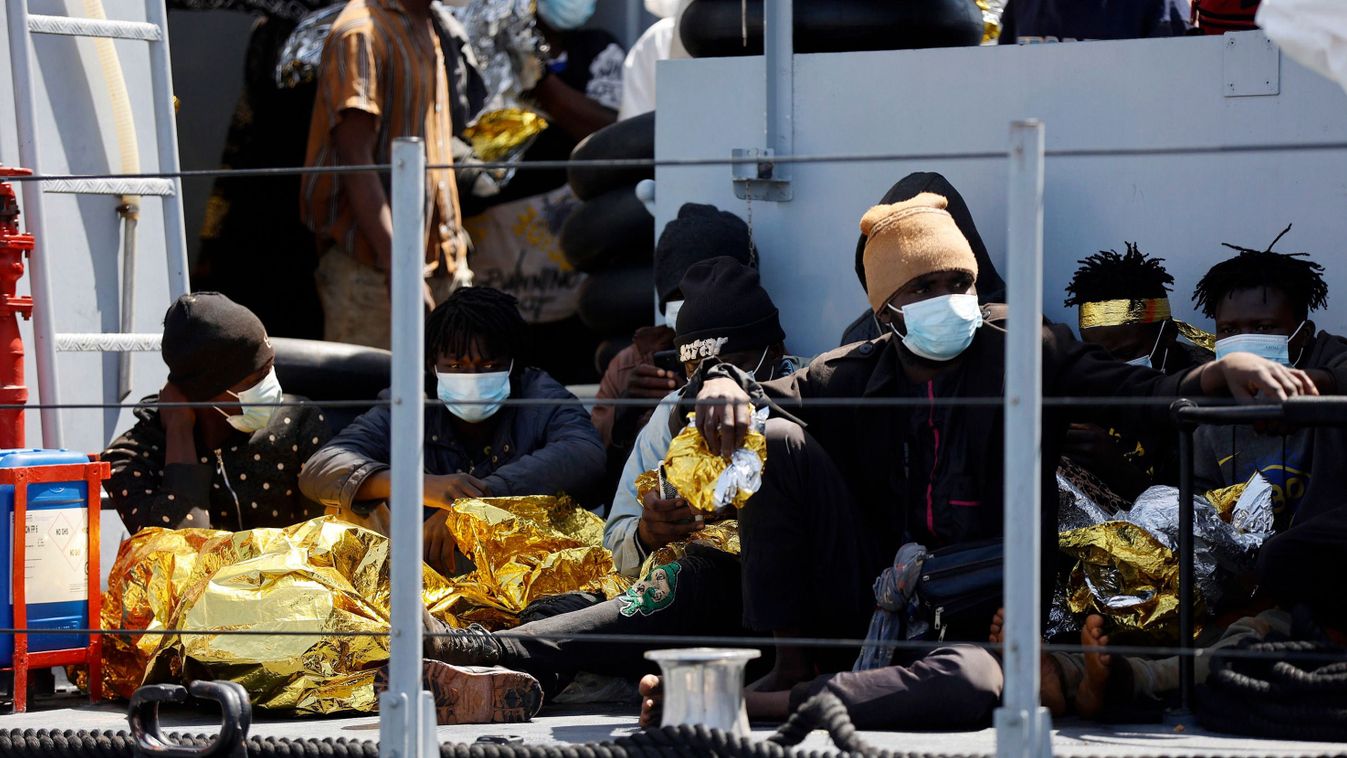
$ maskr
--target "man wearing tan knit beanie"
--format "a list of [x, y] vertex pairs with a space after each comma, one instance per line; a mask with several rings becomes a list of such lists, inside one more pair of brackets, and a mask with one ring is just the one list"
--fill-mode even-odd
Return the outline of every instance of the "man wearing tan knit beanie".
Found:
[[946, 198], [932, 193], [921, 193], [909, 200], [897, 203], [873, 206], [861, 219], [861, 232], [867, 239], [863, 255], [868, 297], [873, 310], [878, 314], [899, 290], [920, 277], [947, 272], [965, 274], [976, 282], [978, 266], [971, 247], [948, 211]]
[[[870, 588], [906, 542], [932, 549], [999, 539], [1004, 525], [1004, 427], [1001, 409], [976, 403], [1003, 396], [1007, 361], [1003, 305], [980, 306], [974, 293], [979, 266], [939, 195], [921, 194], [907, 201], [870, 209], [861, 224], [866, 237], [862, 258], [872, 314], [889, 333], [824, 354], [804, 370], [764, 383], [729, 365], [705, 362], [689, 382], [687, 397], [695, 396], [696, 425], [710, 448], [727, 456], [743, 445], [752, 405], [764, 408], [769, 398], [794, 416], [774, 413], [766, 425], [767, 459], [760, 488], [739, 513], [743, 614], [746, 627], [779, 638], [772, 673], [755, 683], [749, 708], [761, 717], [778, 716], [816, 692], [830, 691], [842, 700], [858, 728], [952, 729], [989, 727], [1002, 687], [1000, 662], [980, 646], [953, 643], [985, 640], [1000, 594], [957, 613], [921, 619], [947, 644], [934, 652], [899, 651], [889, 660], [859, 660], [861, 670], [849, 671], [856, 660], [792, 642], [799, 637], [856, 638], [866, 633], [877, 601]], [[1045, 396], [1169, 398], [1191, 394], [1251, 396], [1255, 390], [1276, 399], [1317, 392], [1307, 374], [1242, 353], [1171, 376], [1116, 360], [1100, 348], [1079, 342], [1066, 326], [1051, 324], [1043, 326], [1042, 387]], [[1042, 517], [1043, 599], [1051, 599], [1055, 556], [1057, 493], [1051, 483], [1067, 432], [1065, 416], [1045, 413], [1042, 431]], [[1044, 678], [1043, 703], [1059, 713], [1067, 701], [1060, 676]], [[1148, 418], [1164, 424], [1163, 403]]]

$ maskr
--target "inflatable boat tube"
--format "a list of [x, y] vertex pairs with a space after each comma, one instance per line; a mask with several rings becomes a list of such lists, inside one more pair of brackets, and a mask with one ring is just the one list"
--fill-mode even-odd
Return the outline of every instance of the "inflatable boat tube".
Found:
[[633, 186], [627, 186], [609, 192], [579, 205], [563, 223], [560, 232], [560, 245], [567, 260], [580, 271], [593, 272], [613, 263], [635, 263], [648, 262], [652, 259], [654, 244], [654, 219], [636, 195]]
[[[618, 122], [593, 133], [580, 142], [571, 153], [571, 160], [611, 160], [652, 159], [655, 154], [655, 126], [654, 111], [633, 118]], [[573, 166], [568, 169], [568, 181], [578, 198], [588, 200], [618, 188], [633, 185], [644, 179], [654, 179], [654, 167], [599, 167]]]
[[619, 335], [630, 335], [638, 328], [652, 324], [654, 315], [654, 287], [652, 267], [647, 264], [625, 266], [603, 270], [587, 277], [580, 289], [578, 308], [579, 316], [583, 323], [598, 334]]
[[[909, 49], [980, 45], [984, 31], [981, 12], [971, 0], [796, 0], [794, 5], [796, 53], [813, 53]], [[747, 0], [748, 45], [743, 44], [741, 21], [741, 0], [693, 0], [681, 18], [679, 27], [682, 43], [694, 58], [762, 55], [763, 51], [763, 0]]]

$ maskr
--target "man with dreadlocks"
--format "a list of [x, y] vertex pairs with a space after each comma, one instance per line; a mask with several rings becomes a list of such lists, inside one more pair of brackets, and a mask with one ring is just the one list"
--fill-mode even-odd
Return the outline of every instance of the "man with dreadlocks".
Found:
[[[1325, 306], [1328, 293], [1321, 266], [1303, 254], [1273, 253], [1272, 248], [1290, 229], [1289, 225], [1265, 251], [1225, 244], [1239, 254], [1214, 266], [1199, 282], [1192, 299], [1216, 323], [1216, 358], [1239, 352], [1252, 353], [1306, 372], [1322, 394], [1340, 394], [1347, 386], [1347, 340], [1318, 330], [1308, 314]], [[1347, 434], [1337, 429], [1274, 430], [1276, 434], [1246, 426], [1199, 428], [1195, 438], [1195, 475], [1198, 486], [1205, 490], [1247, 482], [1257, 472], [1273, 486], [1277, 529], [1342, 503], [1347, 484], [1340, 461], [1347, 448]], [[1325, 463], [1314, 478], [1316, 452]]]
[[[441, 402], [425, 406], [425, 460], [424, 495], [427, 506], [447, 507], [459, 498], [584, 492], [601, 481], [605, 462], [604, 447], [588, 417], [573, 395], [543, 371], [525, 366], [527, 327], [512, 296], [491, 288], [467, 288], [457, 291], [431, 313], [426, 324], [426, 384]], [[387, 534], [389, 516], [391, 411], [381, 406], [363, 414], [309, 459], [300, 478], [300, 489], [312, 499], [340, 512], [345, 518]], [[426, 510], [425, 560], [442, 573], [452, 566], [454, 545], [446, 530], [444, 510]], [[553, 399], [555, 404], [504, 407], [506, 398]]]
[[[1066, 307], [1079, 307], [1079, 329], [1082, 342], [1101, 346], [1117, 359], [1131, 364], [1147, 366], [1173, 376], [1211, 359], [1212, 336], [1172, 318], [1168, 294], [1175, 279], [1163, 267], [1163, 259], [1147, 257], [1133, 242], [1126, 242], [1126, 254], [1104, 250], [1079, 261], [1081, 265], [1066, 288]], [[1130, 500], [1155, 483], [1176, 484], [1172, 436], [1133, 420], [1110, 418], [1108, 428], [1092, 423], [1073, 423], [1063, 448], [1065, 455], [1094, 473], [1119, 494]]]

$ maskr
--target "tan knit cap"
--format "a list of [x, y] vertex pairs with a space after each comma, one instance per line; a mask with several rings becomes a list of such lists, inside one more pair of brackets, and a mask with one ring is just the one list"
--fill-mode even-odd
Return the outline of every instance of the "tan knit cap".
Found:
[[941, 195], [923, 192], [904, 202], [874, 206], [865, 213], [860, 224], [862, 234], [867, 237], [863, 255], [868, 297], [873, 311], [878, 312], [895, 292], [913, 279], [926, 274], [945, 271], [966, 271], [976, 279], [978, 266], [970, 245], [947, 210], [947, 199]]

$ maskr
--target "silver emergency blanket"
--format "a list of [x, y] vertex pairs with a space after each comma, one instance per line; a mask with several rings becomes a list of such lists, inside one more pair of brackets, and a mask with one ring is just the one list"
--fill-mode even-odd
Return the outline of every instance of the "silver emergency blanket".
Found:
[[344, 8], [344, 1], [307, 15], [295, 28], [285, 42], [278, 56], [275, 72], [276, 86], [283, 89], [293, 88], [315, 80], [326, 39], [336, 18]]
[[476, 57], [477, 68], [485, 84], [487, 96], [483, 112], [520, 107], [522, 93], [532, 88], [542, 75], [541, 52], [547, 47], [537, 29], [533, 7], [535, 0], [474, 0], [465, 7], [454, 8], [450, 11], [464, 26]]
[[[1261, 477], [1255, 477], [1232, 510], [1230, 522], [1223, 520], [1217, 509], [1204, 497], [1194, 496], [1194, 565], [1199, 593], [1207, 608], [1215, 607], [1221, 597], [1225, 579], [1252, 571], [1259, 548], [1271, 534], [1273, 515], [1272, 490]], [[1082, 492], [1075, 498], [1063, 496], [1061, 520], [1063, 536], [1107, 524], [1124, 522], [1141, 528], [1170, 556], [1167, 560], [1178, 560], [1179, 530], [1179, 493], [1175, 487], [1157, 486], [1144, 491], [1131, 508], [1109, 514]], [[1115, 590], [1127, 583], [1092, 581], [1087, 586], [1097, 608], [1122, 613], [1139, 604], [1151, 601], [1152, 597], [1133, 597]], [[1055, 631], [1068, 631], [1074, 626], [1072, 614], [1054, 609], [1051, 626]], [[1118, 585], [1111, 589], [1103, 584]], [[1064, 486], [1059, 476], [1059, 488]], [[1080, 589], [1073, 586], [1067, 592]]]
[[[1219, 600], [1224, 576], [1246, 573], [1254, 568], [1259, 548], [1270, 535], [1273, 512], [1271, 488], [1267, 488], [1263, 497], [1244, 499], [1244, 506], [1237, 503], [1232, 519], [1238, 518], [1243, 524], [1268, 526], [1267, 531], [1243, 532], [1235, 524], [1223, 521], [1216, 509], [1203, 497], [1194, 495], [1194, 565], [1199, 591], [1211, 608]], [[1179, 542], [1179, 493], [1175, 487], [1157, 486], [1144, 491], [1130, 511], [1120, 517], [1145, 529], [1162, 544], [1177, 554]]]

